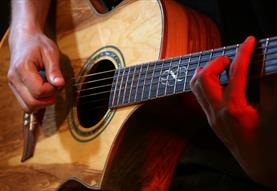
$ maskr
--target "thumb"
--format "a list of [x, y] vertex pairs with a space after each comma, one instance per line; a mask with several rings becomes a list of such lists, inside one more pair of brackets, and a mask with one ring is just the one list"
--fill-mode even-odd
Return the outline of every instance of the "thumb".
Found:
[[44, 49], [43, 50], [42, 52], [43, 62], [45, 69], [46, 73], [46, 77], [49, 83], [53, 85], [55, 87], [60, 88], [64, 86], [64, 79], [60, 68], [59, 59], [59, 53], [56, 47], [52, 47], [51, 46], [50, 51], [48, 47], [47, 49], [49, 50]]

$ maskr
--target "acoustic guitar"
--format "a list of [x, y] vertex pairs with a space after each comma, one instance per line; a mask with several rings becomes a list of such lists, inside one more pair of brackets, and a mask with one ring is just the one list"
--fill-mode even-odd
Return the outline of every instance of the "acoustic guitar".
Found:
[[[195, 100], [184, 101], [185, 92], [190, 92], [190, 81], [196, 68], [205, 66], [209, 61], [220, 55], [226, 55], [233, 59], [240, 44], [227, 47], [212, 49], [220, 46], [219, 33], [214, 23], [208, 18], [171, 0], [125, 0], [114, 9], [104, 14], [97, 12], [95, 1], [58, 0], [55, 9], [55, 28], [53, 37], [59, 48], [61, 57], [60, 61], [66, 82], [66, 86], [57, 96], [57, 103], [32, 114], [24, 114], [10, 91], [6, 77], [9, 63], [8, 31], [1, 42], [0, 99], [1, 112], [0, 117], [0, 190], [143, 190], [168, 190], [179, 157], [186, 146], [186, 139], [176, 127], [183, 121], [193, 119], [192, 113], [198, 113], [197, 121], [204, 116], [196, 110], [192, 110]], [[277, 41], [275, 37], [261, 40], [257, 43], [250, 72], [255, 78], [273, 74], [277, 71], [276, 56]], [[219, 78], [223, 85], [229, 81], [225, 71]], [[188, 121], [186, 126], [193, 126]]]

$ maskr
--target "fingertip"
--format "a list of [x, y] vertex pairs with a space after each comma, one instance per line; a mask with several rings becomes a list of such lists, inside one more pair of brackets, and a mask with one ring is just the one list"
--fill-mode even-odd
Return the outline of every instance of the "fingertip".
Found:
[[57, 76], [55, 76], [55, 75], [51, 77], [51, 84], [54, 86], [59, 88], [64, 86], [64, 82], [65, 84], [63, 77]]
[[247, 47], [252, 47], [250, 49], [252, 50], [254, 47], [256, 42], [256, 38], [253, 36], [248, 36], [244, 42], [245, 45], [246, 43]]
[[218, 68], [221, 68], [220, 71], [226, 68], [227, 67], [228, 67], [231, 62], [230, 58], [228, 56], [224, 55], [225, 56], [220, 56], [215, 59], [214, 62], [215, 63], [217, 63], [216, 71]]
[[254, 36], [251, 35], [247, 37], [245, 41], [248, 42], [250, 42], [255, 43], [256, 39]]
[[240, 57], [243, 55], [243, 57], [250, 57], [254, 49], [256, 41], [256, 38], [253, 36], [248, 36], [245, 40], [241, 45], [239, 49], [239, 53], [240, 51], [241, 53], [237, 54], [241, 56], [235, 56], [239, 58]]

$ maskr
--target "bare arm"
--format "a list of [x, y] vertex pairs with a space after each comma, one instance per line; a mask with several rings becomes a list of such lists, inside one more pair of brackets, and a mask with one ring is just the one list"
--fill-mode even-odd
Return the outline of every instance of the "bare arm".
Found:
[[[47, 16], [50, 0], [45, 0], [41, 1], [35, 0], [13, 0], [12, 5], [12, 19], [9, 40], [11, 59], [10, 66], [8, 74], [9, 84], [18, 101], [25, 112], [32, 112], [42, 107], [55, 103], [55, 95], [58, 89], [64, 85], [64, 81], [59, 65], [59, 52], [54, 42], [43, 33], [45, 22]], [[46, 72], [46, 81], [40, 76], [39, 71], [44, 69]]]
[[32, 31], [36, 30], [42, 32], [45, 24], [45, 21], [47, 16], [50, 3], [50, 0], [36, 1], [38, 0], [13, 0], [12, 3], [12, 16], [11, 31], [16, 32], [14, 31], [18, 29], [21, 30]]

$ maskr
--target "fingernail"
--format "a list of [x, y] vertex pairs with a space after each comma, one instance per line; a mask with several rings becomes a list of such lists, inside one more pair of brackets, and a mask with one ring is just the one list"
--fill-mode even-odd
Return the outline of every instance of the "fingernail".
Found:
[[63, 78], [61, 77], [56, 77], [58, 76], [52, 78], [52, 83], [59, 84], [59, 83], [63, 83]]
[[58, 82], [59, 81], [59, 77], [53, 77], [52, 80], [54, 82]]

